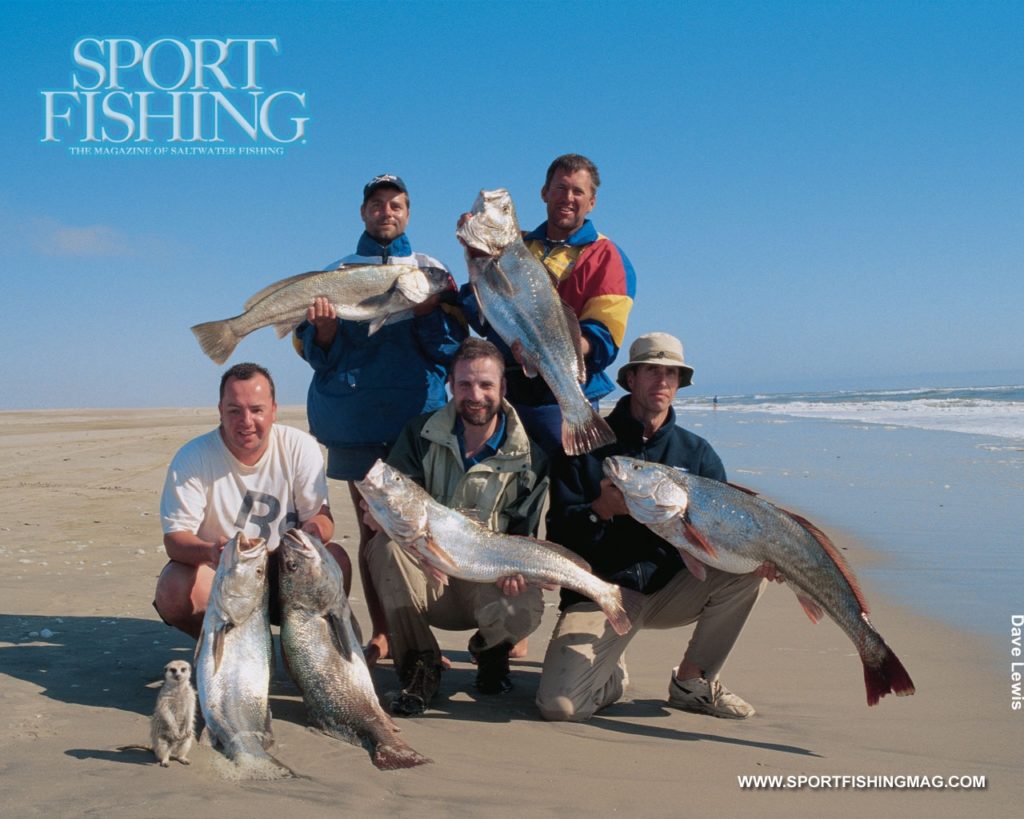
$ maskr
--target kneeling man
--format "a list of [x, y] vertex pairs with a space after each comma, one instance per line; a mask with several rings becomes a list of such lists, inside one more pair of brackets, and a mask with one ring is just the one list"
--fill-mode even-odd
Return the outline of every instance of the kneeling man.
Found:
[[[497, 347], [483, 339], [466, 338], [453, 358], [449, 379], [453, 398], [441, 409], [409, 421], [392, 448], [386, 461], [423, 487], [438, 502], [472, 516], [493, 530], [521, 535], [535, 535], [547, 488], [546, 457], [528, 438], [514, 409], [505, 400], [504, 360]], [[493, 584], [451, 579], [443, 586], [425, 572], [419, 563], [389, 538], [367, 512], [365, 521], [379, 533], [369, 542], [367, 554], [369, 569], [385, 610], [390, 645], [402, 689], [390, 702], [391, 713], [408, 716], [423, 713], [438, 690], [443, 657], [430, 626], [450, 630], [477, 629], [468, 646], [478, 663], [476, 687], [481, 693], [495, 694], [510, 690], [508, 651], [537, 628], [544, 610], [541, 588], [527, 585], [521, 576], [505, 577]]]
[[679, 665], [671, 671], [667, 703], [674, 708], [741, 720], [754, 714], [754, 708], [720, 684], [718, 676], [762, 589], [764, 577], [775, 579], [774, 568], [767, 564], [749, 575], [728, 574], [708, 567], [706, 581], [699, 581], [687, 570], [677, 549], [631, 517], [621, 493], [603, 474], [602, 460], [612, 455], [625, 455], [682, 468], [696, 475], [724, 481], [727, 477], [719, 457], [704, 439], [676, 425], [672, 403], [679, 388], [690, 384], [693, 369], [684, 363], [682, 342], [666, 333], [652, 333], [639, 337], [630, 348], [630, 361], [619, 370], [617, 382], [628, 391], [607, 418], [618, 439], [615, 443], [579, 457], [556, 456], [552, 465], [552, 492], [546, 537], [581, 554], [600, 578], [647, 595], [630, 633], [620, 637], [610, 627], [604, 614], [594, 603], [567, 589], [561, 592], [561, 613], [546, 654], [536, 703], [544, 719], [582, 721], [621, 698], [628, 681], [624, 653], [629, 642], [640, 629], [666, 629], [697, 622], [693, 636]]

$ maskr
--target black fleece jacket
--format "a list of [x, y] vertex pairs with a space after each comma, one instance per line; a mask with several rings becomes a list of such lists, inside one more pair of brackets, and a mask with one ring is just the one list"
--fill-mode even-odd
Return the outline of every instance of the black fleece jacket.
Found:
[[[617, 516], [607, 522], [592, 519], [591, 503], [599, 496], [605, 458], [614, 455], [625, 455], [684, 469], [695, 475], [725, 481], [726, 475], [721, 460], [706, 440], [676, 425], [674, 410], [670, 409], [666, 422], [644, 443], [642, 423], [634, 419], [630, 412], [630, 395], [625, 395], [607, 418], [618, 439], [615, 443], [581, 456], [555, 455], [551, 469], [551, 501], [547, 521], [547, 538], [577, 553], [590, 563], [593, 573], [605, 580], [648, 594], [661, 590], [684, 565], [677, 549], [628, 515]], [[561, 593], [561, 608], [588, 599], [564, 588]]]

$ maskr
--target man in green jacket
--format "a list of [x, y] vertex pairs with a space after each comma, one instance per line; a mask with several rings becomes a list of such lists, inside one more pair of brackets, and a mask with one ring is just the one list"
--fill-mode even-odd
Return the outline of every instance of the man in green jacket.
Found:
[[[504, 361], [498, 349], [488, 341], [472, 337], [462, 343], [452, 362], [449, 383], [453, 397], [442, 409], [410, 420], [392, 448], [386, 461], [422, 486], [438, 502], [472, 516], [493, 530], [520, 535], [535, 535], [548, 485], [546, 456], [528, 438], [514, 409], [505, 400]], [[368, 568], [382, 599], [389, 628], [389, 640], [402, 688], [389, 703], [393, 714], [410, 716], [424, 712], [439, 688], [442, 656], [430, 626], [454, 630], [478, 628], [469, 645], [478, 665], [476, 687], [481, 693], [496, 694], [510, 690], [508, 651], [539, 626], [543, 610], [542, 589], [527, 585], [521, 576], [504, 577], [492, 585], [451, 578], [444, 586], [428, 575], [417, 561], [386, 536], [367, 512], [366, 524], [379, 531], [368, 545]]]

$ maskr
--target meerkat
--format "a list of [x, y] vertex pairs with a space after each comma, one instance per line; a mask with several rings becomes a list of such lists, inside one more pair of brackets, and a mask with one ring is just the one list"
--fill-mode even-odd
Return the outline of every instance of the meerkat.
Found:
[[172, 660], [164, 667], [164, 681], [158, 695], [155, 709], [150, 726], [151, 746], [137, 745], [120, 746], [119, 750], [136, 749], [152, 751], [161, 767], [168, 767], [171, 757], [185, 765], [190, 765], [187, 755], [194, 741], [196, 702], [196, 693], [191, 683], [191, 665], [185, 660]]
[[164, 668], [164, 682], [158, 694], [155, 710], [151, 720], [151, 734], [152, 750], [161, 767], [168, 767], [170, 758], [175, 758], [182, 764], [189, 765], [187, 755], [194, 740], [196, 703], [196, 694], [191, 682], [191, 665], [185, 660], [171, 660]]

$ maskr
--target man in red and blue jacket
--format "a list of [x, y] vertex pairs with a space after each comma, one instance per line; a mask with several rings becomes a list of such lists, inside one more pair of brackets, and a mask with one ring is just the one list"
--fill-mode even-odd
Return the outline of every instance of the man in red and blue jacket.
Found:
[[[574, 311], [580, 322], [587, 380], [583, 387], [585, 396], [595, 405], [615, 388], [605, 371], [614, 361], [623, 342], [629, 313], [635, 299], [635, 276], [631, 263], [619, 247], [598, 231], [587, 217], [596, 204], [596, 191], [600, 184], [598, 169], [592, 161], [578, 154], [566, 154], [555, 159], [549, 166], [541, 195], [547, 209], [547, 220], [523, 237], [527, 247], [552, 275], [558, 294]], [[516, 409], [530, 437], [548, 452], [561, 449], [561, 412], [549, 387], [541, 378], [526, 378], [506, 345], [480, 323], [475, 298], [463, 298], [466, 317], [478, 332], [484, 333], [506, 353], [507, 371], [507, 397]], [[463, 296], [470, 291], [466, 285]]]

